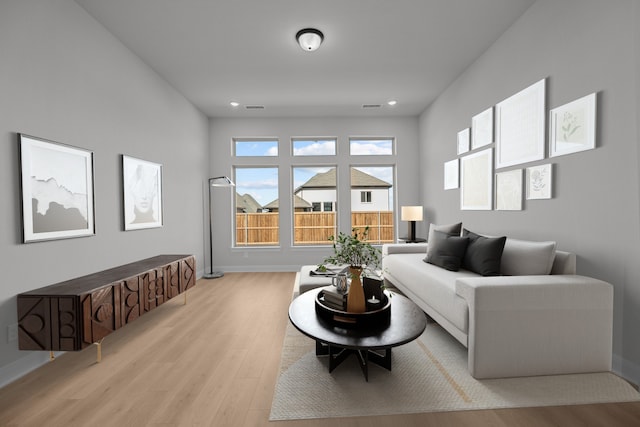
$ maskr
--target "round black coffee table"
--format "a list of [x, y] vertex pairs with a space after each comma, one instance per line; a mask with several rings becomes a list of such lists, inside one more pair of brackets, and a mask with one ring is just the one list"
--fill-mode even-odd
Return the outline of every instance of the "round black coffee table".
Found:
[[302, 294], [292, 301], [289, 308], [289, 319], [298, 330], [316, 341], [316, 355], [329, 355], [329, 373], [333, 370], [352, 353], [358, 357], [365, 378], [368, 382], [368, 363], [372, 362], [391, 371], [391, 348], [411, 342], [422, 334], [426, 326], [426, 316], [418, 306], [406, 297], [395, 293], [391, 298], [391, 318], [388, 325], [376, 328], [344, 328], [333, 325], [317, 316], [315, 309], [316, 296], [323, 288], [311, 290]]

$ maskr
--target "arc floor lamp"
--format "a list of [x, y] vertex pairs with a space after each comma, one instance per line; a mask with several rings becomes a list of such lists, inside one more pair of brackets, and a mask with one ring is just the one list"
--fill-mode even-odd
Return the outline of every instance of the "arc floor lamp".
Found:
[[208, 199], [209, 203], [208, 207], [209, 217], [209, 254], [210, 268], [209, 272], [204, 274], [204, 279], [211, 279], [223, 277], [224, 273], [221, 271], [213, 271], [213, 236], [212, 205], [211, 207], [212, 199], [212, 195], [211, 193], [212, 187], [234, 187], [235, 185], [228, 176], [220, 176], [220, 177], [216, 177], [208, 179]]

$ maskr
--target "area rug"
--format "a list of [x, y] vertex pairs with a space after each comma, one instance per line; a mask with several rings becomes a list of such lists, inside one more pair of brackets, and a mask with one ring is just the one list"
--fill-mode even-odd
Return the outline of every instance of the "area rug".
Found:
[[380, 415], [485, 409], [635, 401], [640, 401], [640, 394], [624, 380], [612, 373], [599, 373], [485, 380], [476, 380], [467, 373], [467, 350], [436, 323], [429, 323], [425, 332], [418, 340], [393, 349], [392, 372], [370, 364], [368, 383], [364, 378], [355, 357], [351, 356], [329, 374], [327, 357], [316, 357], [314, 340], [301, 334], [289, 323], [282, 352], [280, 373], [276, 386], [269, 420], [281, 420]]

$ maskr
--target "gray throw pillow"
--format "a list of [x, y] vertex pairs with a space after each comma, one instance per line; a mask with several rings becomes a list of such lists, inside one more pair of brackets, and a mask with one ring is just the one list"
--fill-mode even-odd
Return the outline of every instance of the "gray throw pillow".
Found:
[[423, 261], [446, 269], [450, 271], [457, 271], [460, 269], [465, 252], [470, 238], [466, 237], [454, 236], [435, 230], [429, 244], [431, 251]]
[[546, 275], [550, 274], [555, 258], [556, 248], [556, 242], [550, 241], [536, 242], [507, 238], [502, 256], [501, 265], [501, 271], [503, 275], [511, 275], [515, 276], [522, 275]]
[[431, 223], [429, 227], [428, 240], [426, 241], [430, 244], [427, 247], [427, 251], [426, 255], [429, 257], [431, 250], [431, 243], [433, 239], [433, 235], [435, 231], [439, 231], [451, 236], [461, 236], [462, 224], [460, 221], [460, 223], [445, 225], [438, 225]]

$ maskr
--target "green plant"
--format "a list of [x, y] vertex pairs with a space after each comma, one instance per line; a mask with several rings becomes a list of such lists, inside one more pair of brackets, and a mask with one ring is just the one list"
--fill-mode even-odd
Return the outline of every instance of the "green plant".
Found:
[[328, 240], [333, 241], [333, 246], [334, 254], [325, 258], [322, 263], [318, 266], [319, 270], [326, 271], [326, 264], [341, 265], [348, 264], [353, 267], [361, 267], [364, 271], [373, 272], [380, 268], [381, 258], [381, 253], [380, 249], [373, 246], [368, 242], [369, 227], [368, 226], [361, 230], [353, 227], [351, 235], [339, 231], [338, 236], [330, 236]]

